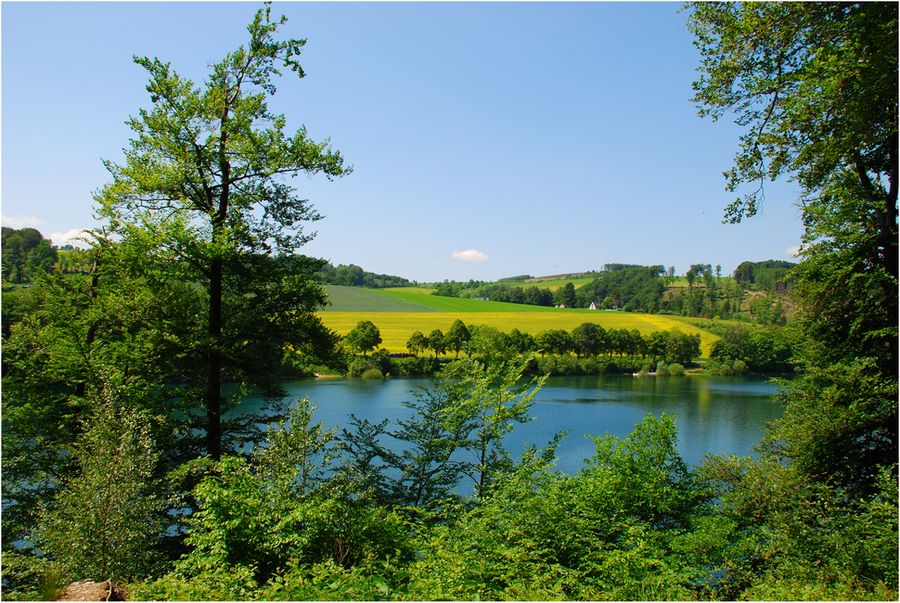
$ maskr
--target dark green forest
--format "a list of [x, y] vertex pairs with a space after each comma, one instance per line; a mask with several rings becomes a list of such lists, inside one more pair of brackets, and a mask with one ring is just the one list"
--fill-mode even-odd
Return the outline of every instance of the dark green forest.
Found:
[[[132, 134], [121, 163], [106, 162], [110, 180], [94, 197], [105, 227], [88, 234], [88, 249], [71, 253], [71, 270], [47, 270], [59, 260], [39, 233], [3, 232], [2, 545], [2, 598], [50, 600], [74, 580], [107, 581], [132, 600], [896, 600], [898, 596], [898, 314], [897, 195], [898, 176], [897, 3], [695, 3], [684, 11], [701, 59], [693, 99], [702, 117], [736, 120], [743, 130], [725, 186], [739, 196], [725, 210], [726, 221], [750, 220], [762, 204], [760, 180], [790, 177], [802, 192], [803, 248], [796, 267], [754, 264], [735, 273], [735, 287], [782, 284], [793, 309], [791, 360], [799, 375], [783, 383], [784, 416], [770, 425], [755, 458], [714, 456], [691, 468], [679, 456], [674, 418], [646, 416], [627, 437], [595, 436], [593, 457], [574, 475], [553, 468], [558, 437], [515, 458], [503, 447], [503, 435], [530, 417], [531, 402], [547, 377], [528, 374], [526, 359], [466, 355], [446, 365], [432, 386], [407, 401], [411, 419], [376, 423], [355, 419], [338, 431], [316, 423], [310, 401], [283, 399], [279, 372], [288, 353], [323, 360], [334, 354], [337, 338], [315, 315], [325, 302], [322, 262], [297, 255], [319, 215], [287, 182], [292, 173], [338, 179], [351, 173], [340, 152], [298, 130], [267, 108], [279, 77], [304, 77], [299, 58], [304, 40], [279, 37], [286, 24], [265, 6], [248, 25], [249, 41], [210, 67], [203, 82], [191, 82], [156, 57], [134, 59], [147, 73], [148, 102], [127, 122]], [[589, 298], [657, 299], [664, 274], [651, 266], [597, 272]], [[731, 325], [714, 348], [713, 359], [723, 364], [779, 352], [754, 329]], [[683, 297], [705, 321], [721, 315], [729, 294], [711, 297], [718, 274], [698, 263]], [[258, 416], [227, 412], [250, 390], [265, 393], [271, 404]], [[458, 483], [470, 484], [472, 495], [459, 495]]]

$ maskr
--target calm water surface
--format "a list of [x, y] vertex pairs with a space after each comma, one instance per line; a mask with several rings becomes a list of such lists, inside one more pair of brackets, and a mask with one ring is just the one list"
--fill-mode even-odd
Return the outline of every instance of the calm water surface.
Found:
[[[781, 415], [782, 407], [774, 397], [779, 387], [759, 377], [713, 377], [701, 376], [644, 378], [616, 375], [607, 376], [551, 378], [537, 396], [531, 410], [534, 421], [517, 426], [507, 439], [507, 447], [516, 457], [528, 443], [543, 446], [559, 431], [569, 431], [558, 451], [558, 468], [569, 473], [577, 472], [585, 459], [592, 455], [594, 447], [588, 436], [608, 433], [623, 437], [648, 413], [658, 416], [664, 412], [677, 418], [680, 455], [691, 465], [697, 465], [707, 453], [749, 455], [762, 436], [765, 424]], [[351, 413], [374, 422], [387, 418], [391, 420], [408, 416], [410, 412], [401, 402], [413, 399], [412, 390], [433, 385], [430, 379], [393, 379], [386, 381], [341, 380], [297, 380], [283, 384], [293, 399], [308, 397], [317, 407], [316, 418], [329, 426], [346, 426]], [[260, 401], [249, 397], [242, 406], [243, 411], [252, 410]]]

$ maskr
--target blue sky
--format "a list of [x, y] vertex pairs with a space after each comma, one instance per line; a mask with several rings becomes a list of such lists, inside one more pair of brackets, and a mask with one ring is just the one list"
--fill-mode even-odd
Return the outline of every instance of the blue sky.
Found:
[[[420, 281], [490, 279], [519, 274], [543, 275], [596, 269], [613, 262], [674, 265], [681, 274], [693, 263], [721, 264], [727, 274], [742, 260], [789, 259], [802, 234], [795, 184], [769, 183], [763, 213], [739, 225], [722, 225], [723, 208], [737, 195], [725, 191], [722, 171], [730, 167], [740, 131], [728, 120], [700, 119], [690, 99], [698, 59], [678, 3], [370, 3], [275, 3], [273, 10], [289, 16], [283, 35], [308, 39], [302, 59], [307, 78], [282, 80], [271, 108], [286, 115], [291, 129], [305, 124], [314, 139], [328, 138], [354, 167], [352, 175], [335, 181], [301, 176], [292, 182], [326, 218], [312, 226], [318, 236], [300, 252]], [[60, 243], [69, 232], [94, 225], [92, 193], [109, 180], [101, 159], [119, 160], [130, 136], [124, 120], [148, 104], [144, 70], [132, 62], [132, 55], [156, 56], [200, 82], [208, 66], [245, 41], [247, 25], [259, 3], [46, 3], [2, 2], [2, 210], [4, 226], [33, 226]]]

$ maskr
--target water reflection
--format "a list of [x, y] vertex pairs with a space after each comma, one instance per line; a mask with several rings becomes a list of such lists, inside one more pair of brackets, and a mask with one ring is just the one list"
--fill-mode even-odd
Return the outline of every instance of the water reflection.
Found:
[[[519, 426], [508, 436], [507, 444], [513, 454], [519, 454], [527, 444], [545, 445], [559, 431], [569, 432], [559, 448], [559, 469], [575, 473], [593, 453], [593, 444], [587, 436], [609, 433], [624, 437], [648, 412], [658, 416], [663, 413], [675, 416], [679, 435], [679, 451], [690, 465], [697, 465], [707, 453], [749, 455], [762, 436], [765, 424], [781, 415], [781, 404], [773, 398], [779, 387], [760, 378], [740, 377], [707, 377], [703, 376], [634, 378], [630, 376], [552, 377], [536, 397], [532, 412], [534, 421]], [[432, 385], [429, 379], [393, 379], [388, 381], [338, 380], [296, 381], [284, 384], [291, 398], [309, 397], [318, 407], [316, 418], [329, 426], [346, 424], [351, 413], [374, 422], [387, 418], [392, 420], [407, 416], [409, 412], [401, 403], [414, 397], [411, 391]], [[253, 412], [261, 401], [249, 397], [242, 406], [242, 411]]]

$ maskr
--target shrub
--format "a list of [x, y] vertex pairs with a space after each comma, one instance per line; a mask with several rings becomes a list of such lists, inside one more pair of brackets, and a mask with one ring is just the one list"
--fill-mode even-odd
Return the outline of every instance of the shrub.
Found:
[[673, 363], [668, 366], [668, 373], [673, 376], [683, 376], [685, 373], [685, 367], [678, 363]]
[[660, 360], [657, 365], [656, 372], [658, 376], [669, 376], [669, 371], [668, 367], [664, 361]]
[[375, 367], [371, 359], [356, 357], [349, 363], [348, 368], [347, 375], [352, 378], [360, 377], [367, 371]]
[[603, 374], [607, 370], [608, 366], [607, 362], [604, 360], [594, 356], [592, 357], [585, 358], [580, 364], [581, 373], [587, 375]]
[[158, 496], [153, 474], [158, 455], [150, 432], [152, 420], [148, 413], [129, 407], [123, 387], [105, 384], [102, 391], [92, 396], [95, 407], [76, 446], [75, 454], [80, 470], [43, 516], [40, 531], [40, 545], [74, 575], [95, 580], [122, 579], [146, 575], [154, 570], [159, 556], [153, 547], [164, 527], [163, 500]]
[[384, 380], [384, 375], [380, 369], [376, 368], [370, 368], [363, 372], [362, 379], [371, 380]]
[[425, 356], [418, 357], [413, 355], [412, 357], [394, 358], [391, 359], [391, 368], [389, 372], [392, 374], [402, 376], [418, 376], [433, 375], [436, 371], [437, 364], [433, 358]]

